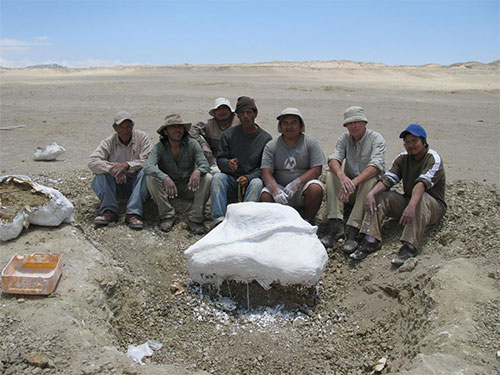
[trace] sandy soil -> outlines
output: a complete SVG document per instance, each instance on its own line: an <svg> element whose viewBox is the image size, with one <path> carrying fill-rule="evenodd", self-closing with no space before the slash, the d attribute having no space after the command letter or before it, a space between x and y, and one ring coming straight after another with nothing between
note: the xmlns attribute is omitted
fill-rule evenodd
<svg viewBox="0 0 500 375"><path fill-rule="evenodd" d="M328 62L244 64L229 66L121 67L111 69L59 70L1 70L1 127L22 125L26 127L0 131L1 154L0 174L24 174L45 185L59 189L75 206L75 223L57 228L30 227L17 239L0 245L1 267L16 253L27 254L39 251L57 251L63 255L64 275L51 297L0 296L0 374L27 374L361 374L370 373L377 359L388 358L384 373L425 374L500 374L500 280L499 117L500 82L498 64L457 64L453 66L396 67L338 61ZM86 166L88 157L100 140L110 134L113 113L124 108L135 116L137 127L148 132L156 143L156 131L166 113L179 110L191 122L206 119L214 97L227 96L234 102L240 94L255 97L259 110L258 123L275 137L277 133L275 116L288 105L300 108L306 120L306 132L319 139L326 154L330 154L342 130L342 111L353 104L364 106L372 128L383 133L388 143L387 164L403 149L397 134L409 123L418 122L427 129L430 145L442 155L446 166L449 210L440 229L430 231L419 257L399 271L390 267L391 256L398 248L399 225L389 221L384 228L384 248L357 265L344 257L337 247L328 250L329 264L317 288L316 302L289 309L262 307L263 291L250 287L250 311L245 297L234 295L236 309L214 293L190 284L182 251L201 237L186 233L185 216L168 235L158 231L158 216L151 201L145 206L146 229L135 233L121 223L99 230L91 225L99 203L89 186L92 177ZM124 354L129 344L141 344L151 338L165 345L141 366L132 363ZM54 162L33 162L34 148L56 142L68 150ZM176 279L189 284L183 294L175 295L170 288ZM324 204L318 220L320 234L325 231Z"/></svg>

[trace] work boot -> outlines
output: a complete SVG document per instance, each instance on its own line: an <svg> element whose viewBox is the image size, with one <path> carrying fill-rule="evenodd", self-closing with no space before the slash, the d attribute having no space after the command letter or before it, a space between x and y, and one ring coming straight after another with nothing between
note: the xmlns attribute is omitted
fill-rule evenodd
<svg viewBox="0 0 500 375"><path fill-rule="evenodd" d="M189 220L188 222L188 226L191 233L197 235L205 234L204 233L204 228L202 224Z"/></svg>
<svg viewBox="0 0 500 375"><path fill-rule="evenodd" d="M354 260L360 260L364 259L370 254L376 251L381 249L381 242L377 240L374 241L376 242L368 242L365 238L358 247L353 253L349 255L350 258Z"/></svg>
<svg viewBox="0 0 500 375"><path fill-rule="evenodd" d="M396 257L392 259L391 263L395 266L398 267L404 264L405 261L417 255L417 249L411 246L405 242L403 242L403 244L401 248L400 248Z"/></svg>
<svg viewBox="0 0 500 375"><path fill-rule="evenodd" d="M357 249L358 245L358 229L354 227L347 225L346 241L343 248L343 250L344 254L348 255L352 253Z"/></svg>
<svg viewBox="0 0 500 375"><path fill-rule="evenodd" d="M161 221L160 226L160 230L164 232L169 232L173 227L176 220L176 216L169 218Z"/></svg>
<svg viewBox="0 0 500 375"><path fill-rule="evenodd" d="M320 240L323 245L327 248L332 247L342 236L343 238L344 233L342 221L341 219L329 219L329 230L327 234L323 237Z"/></svg>

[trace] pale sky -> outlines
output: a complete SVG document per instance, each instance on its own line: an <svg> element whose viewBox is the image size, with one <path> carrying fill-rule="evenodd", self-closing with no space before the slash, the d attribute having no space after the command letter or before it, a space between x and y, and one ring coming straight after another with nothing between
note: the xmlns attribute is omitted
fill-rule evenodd
<svg viewBox="0 0 500 375"><path fill-rule="evenodd" d="M391 65L436 63L446 65L457 62L476 61L486 63L500 59L500 0L436 1L355 1L234 0L230 1L208 0L201 1L103 0L73 0L57 1L0 0L0 66L11 67L55 63L70 67L146 64L158 65L179 64L218 64L275 61L346 60L383 63Z"/></svg>

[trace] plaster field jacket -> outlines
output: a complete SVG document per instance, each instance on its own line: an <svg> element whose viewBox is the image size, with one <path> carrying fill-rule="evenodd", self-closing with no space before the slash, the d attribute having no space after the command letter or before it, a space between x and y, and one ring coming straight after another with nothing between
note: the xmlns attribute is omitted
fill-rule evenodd
<svg viewBox="0 0 500 375"><path fill-rule="evenodd" d="M118 134L116 133L101 141L96 150L91 154L88 165L89 169L96 174L102 174L109 173L112 167L112 163L118 163L127 162L129 169L125 171L126 175L131 176L137 173L143 166L151 151L151 145L149 135L143 131L133 130L131 140L128 145L124 145L119 139Z"/></svg>
<svg viewBox="0 0 500 375"><path fill-rule="evenodd" d="M389 189L402 180L403 184L404 195L409 198L411 197L413 188L418 182L422 182L425 187L425 191L437 200L443 208L445 213L447 206L445 200L445 188L446 182L444 166L440 155L434 150L429 148L423 158L419 160L415 160L413 156L408 155L406 151L398 155L393 162L391 167L381 179L382 183Z"/></svg>

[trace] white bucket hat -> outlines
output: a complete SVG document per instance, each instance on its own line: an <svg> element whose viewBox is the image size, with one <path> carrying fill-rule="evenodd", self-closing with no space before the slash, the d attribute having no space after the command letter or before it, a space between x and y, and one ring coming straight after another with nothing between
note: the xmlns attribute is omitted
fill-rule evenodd
<svg viewBox="0 0 500 375"><path fill-rule="evenodd" d="M285 108L276 119L279 121L284 116L289 115L293 115L298 116L301 122L302 126L302 131L306 130L305 129L305 123L302 116L301 112L296 108L290 107L286 108ZM278 131L280 131L279 128L279 122L278 125Z"/></svg>
<svg viewBox="0 0 500 375"><path fill-rule="evenodd" d="M343 126L345 126L350 123L354 122L363 121L367 123L368 123L368 121L365 115L364 109L362 107L358 106L350 106L344 113L344 117Z"/></svg>
<svg viewBox="0 0 500 375"><path fill-rule="evenodd" d="M215 117L215 110L221 106L224 105L228 107L233 114L234 112L229 99L222 97L221 97L214 100L214 104L212 109L210 109L209 114L213 117Z"/></svg>

